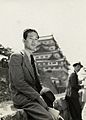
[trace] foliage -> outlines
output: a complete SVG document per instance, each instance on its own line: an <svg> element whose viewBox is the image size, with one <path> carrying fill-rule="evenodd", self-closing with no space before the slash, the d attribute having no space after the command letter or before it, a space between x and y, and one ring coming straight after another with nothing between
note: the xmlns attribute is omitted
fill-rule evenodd
<svg viewBox="0 0 86 120"><path fill-rule="evenodd" d="M12 48L8 47L5 48L1 43L0 46L0 54L6 56L8 56L9 59L9 57L13 51L12 52Z"/></svg>

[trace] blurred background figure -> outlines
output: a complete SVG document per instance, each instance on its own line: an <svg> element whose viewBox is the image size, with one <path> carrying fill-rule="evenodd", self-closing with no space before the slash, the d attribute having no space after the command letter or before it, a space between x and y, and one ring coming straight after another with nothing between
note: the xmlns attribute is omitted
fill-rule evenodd
<svg viewBox="0 0 86 120"><path fill-rule="evenodd" d="M82 120L82 118L81 114L82 110L81 105L79 99L79 93L78 93L81 88L84 88L82 87L84 86L79 84L78 73L81 69L81 68L84 66L80 64L82 63L78 62L73 64L74 70L73 74L72 72L70 76L69 75L68 85L66 91L66 98L65 96L68 105L71 116L73 120Z"/></svg>
<svg viewBox="0 0 86 120"><path fill-rule="evenodd" d="M84 86L82 98L83 106L82 115L82 119L85 120L86 120L86 67L83 68L85 77L84 76L83 82Z"/></svg>

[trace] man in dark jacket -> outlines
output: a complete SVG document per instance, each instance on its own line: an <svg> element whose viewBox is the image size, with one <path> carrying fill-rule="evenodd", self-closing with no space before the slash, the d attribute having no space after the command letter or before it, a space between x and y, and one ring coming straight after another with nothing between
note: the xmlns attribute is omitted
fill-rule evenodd
<svg viewBox="0 0 86 120"><path fill-rule="evenodd" d="M79 85L78 76L77 74L83 66L82 66L80 62L78 63L73 64L74 70L74 72L70 75L69 79L68 88L69 91L67 91L66 98L66 99L68 103L70 113L73 120L82 120L81 113L81 108L79 100L79 95L78 91L84 86L81 86Z"/></svg>
<svg viewBox="0 0 86 120"><path fill-rule="evenodd" d="M48 111L48 107L47 105L42 98L40 94L39 94L42 88L37 74L36 70L32 53L35 49L36 48L39 36L36 30L30 29L26 29L23 34L24 51L21 53L16 53L12 54L10 59L9 66L9 76L11 89L12 95L12 99L15 107L19 108L20 109L24 109L29 116L29 120L53 120L52 117Z"/></svg>

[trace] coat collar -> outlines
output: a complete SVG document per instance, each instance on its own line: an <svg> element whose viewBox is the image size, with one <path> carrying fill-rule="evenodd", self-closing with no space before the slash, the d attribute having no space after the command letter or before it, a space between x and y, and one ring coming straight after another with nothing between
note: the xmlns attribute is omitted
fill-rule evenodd
<svg viewBox="0 0 86 120"><path fill-rule="evenodd" d="M24 51L21 51L21 53L23 56L24 62L28 70L35 79L33 68L29 59L27 55Z"/></svg>
<svg viewBox="0 0 86 120"><path fill-rule="evenodd" d="M76 71L74 71L74 72L78 79L78 75Z"/></svg>

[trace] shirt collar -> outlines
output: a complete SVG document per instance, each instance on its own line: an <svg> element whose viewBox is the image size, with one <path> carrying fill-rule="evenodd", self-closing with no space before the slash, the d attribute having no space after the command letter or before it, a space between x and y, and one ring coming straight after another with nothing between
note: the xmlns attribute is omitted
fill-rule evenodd
<svg viewBox="0 0 86 120"><path fill-rule="evenodd" d="M30 54L31 56L32 52L32 51L28 49L24 49L24 51L28 57L31 62Z"/></svg>
<svg viewBox="0 0 86 120"><path fill-rule="evenodd" d="M78 76L78 73L75 69L74 71Z"/></svg>
<svg viewBox="0 0 86 120"><path fill-rule="evenodd" d="M24 49L23 51L25 52L31 62L31 58L30 55L33 55L32 51L28 49ZM34 59L35 61L35 58Z"/></svg>

